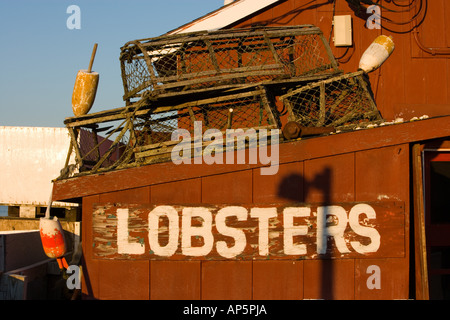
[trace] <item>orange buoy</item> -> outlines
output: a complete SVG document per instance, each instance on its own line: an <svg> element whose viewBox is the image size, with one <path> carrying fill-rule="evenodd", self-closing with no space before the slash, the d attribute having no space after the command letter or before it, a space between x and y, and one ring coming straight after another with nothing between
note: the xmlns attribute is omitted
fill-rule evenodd
<svg viewBox="0 0 450 320"><path fill-rule="evenodd" d="M73 91L72 98L72 107L74 115L78 117L79 116L86 114L89 112L94 102L97 90L99 79L99 73L91 71L93 62L97 47L95 43L91 58L88 70L79 70L77 74Z"/></svg>
<svg viewBox="0 0 450 320"><path fill-rule="evenodd" d="M40 234L43 247L45 254L50 258L56 258L61 270L63 267L68 268L68 266L64 256L66 253L66 245L63 230L61 225L56 215L52 220L47 217L40 219Z"/></svg>
<svg viewBox="0 0 450 320"><path fill-rule="evenodd" d="M359 65L359 69L360 69L367 73L374 71L382 65L392 53L395 47L392 36L379 35L373 42L366 50L363 54L360 60Z"/></svg>

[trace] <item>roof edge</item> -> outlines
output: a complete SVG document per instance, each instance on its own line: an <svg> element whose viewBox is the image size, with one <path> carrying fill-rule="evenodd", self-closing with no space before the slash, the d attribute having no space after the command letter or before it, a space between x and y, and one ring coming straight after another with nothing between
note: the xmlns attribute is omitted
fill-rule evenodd
<svg viewBox="0 0 450 320"><path fill-rule="evenodd" d="M284 1L282 0L235 0L235 1L188 23L166 33L167 35L198 31L207 30L209 31L222 29L260 10L277 2Z"/></svg>

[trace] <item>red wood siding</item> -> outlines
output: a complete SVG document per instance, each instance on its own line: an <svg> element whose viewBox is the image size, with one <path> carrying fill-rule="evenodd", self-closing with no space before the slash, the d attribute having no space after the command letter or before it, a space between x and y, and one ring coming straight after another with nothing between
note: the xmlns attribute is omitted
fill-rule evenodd
<svg viewBox="0 0 450 320"><path fill-rule="evenodd" d="M216 297L236 298L299 299L304 298L371 299L408 298L409 268L409 196L410 192L409 169L409 141L429 139L433 137L450 135L448 117L319 138L310 139L280 145L280 167L278 173L272 176L261 176L258 165L192 165L188 168L167 163L79 178L55 183L54 198L60 200L82 196L82 232L84 253L82 290L85 297L104 299L212 299ZM108 261L94 258L93 252L92 211L94 204L104 202L146 204L190 204L237 203L246 204L315 202L394 201L404 202L404 248L400 257L373 259L350 258L346 259L295 261L241 261L239 265L232 261ZM214 270L234 270L236 278L242 278L233 296L229 292L234 285L221 283L213 289L208 287L219 278ZM367 288L367 268L371 265L377 265L381 271L381 291ZM325 270L333 269L331 278L315 270L315 266L323 264ZM338 288L333 281L348 278L348 285ZM274 271L270 277L266 273L270 270Z"/></svg>
<svg viewBox="0 0 450 320"><path fill-rule="evenodd" d="M410 252L409 248L410 194L410 142L450 136L450 117L429 120L294 142L280 145L280 165L278 173L272 176L260 176L259 165L204 165L176 166L172 163L165 163L62 181L55 183L54 200L82 198L83 224L82 232L84 257L82 291L85 297L104 299L384 299L408 299ZM95 203L102 202L156 204L251 204L303 202L326 202L379 201L400 201L404 206L404 242L404 250L393 248L404 256L375 259L292 260L284 261L174 261L121 260L113 261L94 259L93 250L92 210ZM379 34L392 34L396 45L394 53L381 68L369 75L377 105L385 119L390 120L401 117L407 120L415 116L435 116L448 115L450 108L449 54L432 55L421 49L413 34L405 31L411 29L411 24L396 26L383 21L384 27L395 30L368 30L363 19L355 17L345 1L336 1L335 15L352 14L354 46L348 49L330 46L345 72L356 71L362 53ZM321 28L326 38L330 35L333 6L326 1L286 0L232 26L247 27L254 24L279 25L314 24ZM418 29L420 42L427 47L437 47L443 50L450 45L449 23L450 6L445 0L428 1L427 15ZM367 285L370 266L377 266L381 272L381 289L370 289ZM407 21L410 15L406 13L398 15L383 11L383 17Z"/></svg>
<svg viewBox="0 0 450 320"><path fill-rule="evenodd" d="M408 200L409 182L405 171L408 166L408 144L372 150L355 152L303 161L294 161L282 165L276 176L261 176L256 168L231 173L205 176L201 178L166 183L91 196L83 198L83 230L86 270L83 291L86 295L101 299L300 299L359 299L386 298L386 294L381 294L376 290L368 290L365 282L369 276L366 271L368 266L366 259L349 258L328 260L248 261L160 261L138 260L95 260L92 249L92 208L96 202L168 204L173 203L231 203L252 204L263 200L264 189L267 193L266 204L274 201L297 202L301 200L324 203L347 202L358 200ZM402 258L367 259L382 269L382 288L391 287L384 278L402 282L394 290L390 290L387 297L408 298L408 279L409 253L400 248L393 251L402 252ZM409 225L405 223L403 238L407 244ZM386 171L384 178L376 176L381 169ZM405 212L405 220L409 220L409 213ZM383 253L386 258L390 255Z"/></svg>
<svg viewBox="0 0 450 320"><path fill-rule="evenodd" d="M207 300L248 300L252 299L252 267L253 263L250 261L206 261L202 263L202 299Z"/></svg>
<svg viewBox="0 0 450 320"><path fill-rule="evenodd" d="M201 261L152 261L151 263L150 284L150 298L153 300L198 300L202 298L201 293L201 287L202 283L201 278L202 274Z"/></svg>
<svg viewBox="0 0 450 320"><path fill-rule="evenodd" d="M296 162L281 164L278 169L278 173L275 175L261 175L259 169L253 169L253 202L261 204L269 203L303 202L304 198L303 191L303 161L299 162Z"/></svg>
<svg viewBox="0 0 450 320"><path fill-rule="evenodd" d="M305 202L310 203L326 203L349 202L354 201L354 153L339 155L305 161Z"/></svg>
<svg viewBox="0 0 450 320"><path fill-rule="evenodd" d="M253 264L253 299L258 300L299 300L304 298L303 289L304 261L255 261Z"/></svg>
<svg viewBox="0 0 450 320"><path fill-rule="evenodd" d="M363 53L377 36L381 34L392 35L396 46L394 53L382 67L370 74L371 85L374 92L377 105L384 118L390 120L400 117L407 119L417 116L426 115L430 116L447 115L450 105L450 80L448 76L449 72L450 42L449 30L450 26L450 6L445 0L427 1L427 14L418 28L420 42L426 47L437 48L448 50L448 54L433 55L426 52L419 47L412 32L407 32L413 28L413 23L407 23L416 11L415 6L410 12L400 13L393 13L382 9L381 16L403 25L401 25L382 20L383 29L368 29L365 25L366 21L362 18L356 17L346 1L336 1L335 15L352 15L353 25L353 46L348 49L335 47L332 40L330 44L335 57L339 58L340 67L346 72L354 72L358 67L359 61ZM312 2L308 0L286 0L232 26L233 27L247 27L260 24L270 26L312 24L321 28L327 40L330 34L333 12L333 4L326 1L319 2ZM391 4L383 0L383 5L394 10L404 10Z"/></svg>
<svg viewBox="0 0 450 320"><path fill-rule="evenodd" d="M213 175L202 178L202 203L211 204L225 203L229 204L252 203L252 170L247 170L245 171L240 171L218 175Z"/></svg>
<svg viewBox="0 0 450 320"><path fill-rule="evenodd" d="M354 285L355 279L354 269L355 259L343 259L341 260L313 260L304 262L304 275L308 275L304 279L304 299L350 300L355 298L355 289Z"/></svg>

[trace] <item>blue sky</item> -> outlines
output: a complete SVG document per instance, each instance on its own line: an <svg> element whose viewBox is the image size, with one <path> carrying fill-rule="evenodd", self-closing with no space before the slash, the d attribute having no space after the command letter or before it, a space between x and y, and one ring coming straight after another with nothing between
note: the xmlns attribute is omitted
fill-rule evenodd
<svg viewBox="0 0 450 320"><path fill-rule="evenodd" d="M69 0L0 0L0 122L0 126L64 127L64 119L72 116L71 97L76 76L78 69L87 69L94 44L99 43L93 69L101 75L95 103L90 112L95 112L125 106L122 99L123 91L119 61L120 47L132 40L158 36L223 6L224 0ZM67 21L73 13L67 13L67 8L72 5L77 5L81 11L80 29L67 29Z"/></svg>

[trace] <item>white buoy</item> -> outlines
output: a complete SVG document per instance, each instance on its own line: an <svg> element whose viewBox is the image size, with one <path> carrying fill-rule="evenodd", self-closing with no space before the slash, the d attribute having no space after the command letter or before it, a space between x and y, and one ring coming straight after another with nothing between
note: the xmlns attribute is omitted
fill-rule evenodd
<svg viewBox="0 0 450 320"><path fill-rule="evenodd" d="M67 251L63 229L57 217L50 218L50 212L52 201L52 193L51 193L45 216L44 218L40 218L40 225L39 227L41 240L45 254L50 258L56 258L60 269L68 268L68 264L64 257Z"/></svg>
<svg viewBox="0 0 450 320"><path fill-rule="evenodd" d="M395 47L392 36L379 35L373 42L366 50L363 54L360 60L359 67L362 70L367 73L371 72L375 70L381 66L388 58L392 53Z"/></svg>

